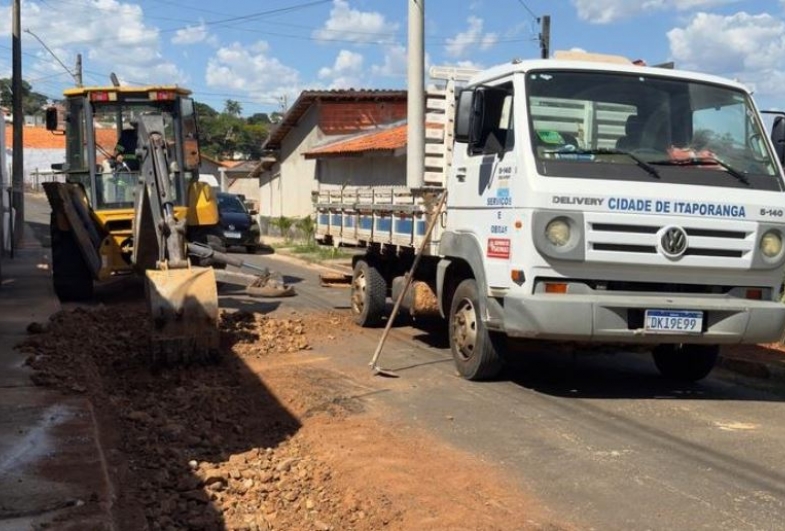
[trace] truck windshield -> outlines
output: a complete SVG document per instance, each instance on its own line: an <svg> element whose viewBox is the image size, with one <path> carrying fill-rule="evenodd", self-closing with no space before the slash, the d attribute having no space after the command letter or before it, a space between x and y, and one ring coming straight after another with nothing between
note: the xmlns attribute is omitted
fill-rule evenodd
<svg viewBox="0 0 785 531"><path fill-rule="evenodd" d="M533 148L539 171L542 176L638 181L776 190L784 189L761 125L747 94L731 87L661 76L585 71L542 70L529 72L526 77L528 114Z"/></svg>

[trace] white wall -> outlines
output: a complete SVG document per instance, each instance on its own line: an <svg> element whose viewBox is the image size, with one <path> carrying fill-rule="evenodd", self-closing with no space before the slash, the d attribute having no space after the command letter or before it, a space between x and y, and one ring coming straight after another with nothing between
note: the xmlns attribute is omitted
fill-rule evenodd
<svg viewBox="0 0 785 531"><path fill-rule="evenodd" d="M327 158L319 160L317 174L320 188L338 186L406 186L406 155L396 156L385 155L381 156L367 155L363 157L347 158Z"/></svg>
<svg viewBox="0 0 785 531"><path fill-rule="evenodd" d="M283 162L261 176L260 207L261 215L267 217L302 217L311 215L313 210L311 193L316 190L316 161L304 159L303 153L311 150L313 146L320 142L325 137L318 128L318 106L314 105L305 114L282 142L280 157Z"/></svg>

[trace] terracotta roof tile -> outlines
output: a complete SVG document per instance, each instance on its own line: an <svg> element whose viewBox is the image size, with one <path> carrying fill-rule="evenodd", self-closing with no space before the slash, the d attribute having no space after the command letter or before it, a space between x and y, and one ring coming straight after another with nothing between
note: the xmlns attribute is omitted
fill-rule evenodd
<svg viewBox="0 0 785 531"><path fill-rule="evenodd" d="M404 149L407 144L407 124L399 125L369 133L358 134L342 140L315 148L304 154L306 159L354 156L368 152L393 154L395 151ZM425 125L429 129L441 129L444 125L430 122Z"/></svg>
<svg viewBox="0 0 785 531"><path fill-rule="evenodd" d="M406 146L407 140L407 125L403 124L398 126L355 137L317 148L305 153L305 158L315 158L349 156L367 152L393 152Z"/></svg>
<svg viewBox="0 0 785 531"><path fill-rule="evenodd" d="M65 136L62 134L55 134L42 127L34 126L36 127L27 126L23 128L23 147L31 149L57 149L65 151ZM96 129L96 135L99 144L108 151L111 151L117 139L117 133L112 129ZM13 128L7 123L5 131L5 139L7 149L13 147Z"/></svg>
<svg viewBox="0 0 785 531"><path fill-rule="evenodd" d="M346 102L367 101L384 102L399 101L403 102L407 101L407 90L340 89L342 90L307 90L302 92L283 117L281 121L271 130L268 138L263 144L263 149L270 150L280 149L282 141L295 126L310 107L318 102Z"/></svg>

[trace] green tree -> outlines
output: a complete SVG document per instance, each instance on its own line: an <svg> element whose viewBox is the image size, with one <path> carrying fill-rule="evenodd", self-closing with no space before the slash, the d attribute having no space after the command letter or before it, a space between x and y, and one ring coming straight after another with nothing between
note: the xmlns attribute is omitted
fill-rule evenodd
<svg viewBox="0 0 785 531"><path fill-rule="evenodd" d="M270 116L266 113L255 113L247 119L248 125L254 125L263 124L268 125L272 123Z"/></svg>
<svg viewBox="0 0 785 531"><path fill-rule="evenodd" d="M242 106L238 101L229 99L225 101L224 113L234 117L240 117L242 113Z"/></svg>
<svg viewBox="0 0 785 531"><path fill-rule="evenodd" d="M49 100L47 96L33 91L31 85L26 81L22 80L21 84L22 88L22 97L23 113L26 115L42 115L45 107ZM0 79L0 104L10 109L13 105L12 80L9 78Z"/></svg>

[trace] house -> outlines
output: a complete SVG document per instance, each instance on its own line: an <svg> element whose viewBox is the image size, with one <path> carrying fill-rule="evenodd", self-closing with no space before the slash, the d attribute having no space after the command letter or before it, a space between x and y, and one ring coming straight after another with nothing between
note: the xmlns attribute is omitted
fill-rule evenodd
<svg viewBox="0 0 785 531"><path fill-rule="evenodd" d="M382 185L399 186L406 186L406 166L407 124L396 123L389 127L368 133L357 134L341 140L317 147L303 154L306 160L317 160L316 179L320 190L332 188L339 189L345 186L378 186Z"/></svg>
<svg viewBox="0 0 785 531"><path fill-rule="evenodd" d="M313 210L312 193L318 187L317 158L304 156L315 149L357 135L373 133L390 134L390 125L406 118L407 91L383 90L351 90L303 91L262 146L268 154L258 163L249 176L259 178L260 194L259 209L263 218L292 217L302 217L311 215ZM396 169L405 162L390 160L384 161ZM329 179L342 183L340 175L330 174ZM380 176L388 170L381 166L377 171Z"/></svg>
<svg viewBox="0 0 785 531"><path fill-rule="evenodd" d="M258 166L258 161L220 161L203 154L201 154L200 180L210 183L221 191L232 193L244 196L246 205L255 210L259 210L259 198L260 192L258 176L251 176L252 171Z"/></svg>
<svg viewBox="0 0 785 531"><path fill-rule="evenodd" d="M65 162L65 135L49 131L42 126L26 126L22 128L23 148L23 168L24 180L26 187L37 189L41 182L52 179L52 164ZM110 153L117 140L115 131L107 129L96 129L97 142L101 149ZM5 149L9 164L12 156L13 140L13 127L5 127Z"/></svg>

